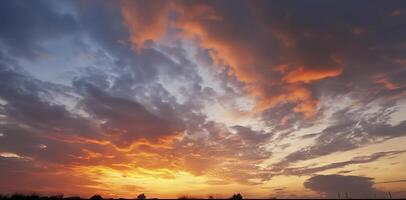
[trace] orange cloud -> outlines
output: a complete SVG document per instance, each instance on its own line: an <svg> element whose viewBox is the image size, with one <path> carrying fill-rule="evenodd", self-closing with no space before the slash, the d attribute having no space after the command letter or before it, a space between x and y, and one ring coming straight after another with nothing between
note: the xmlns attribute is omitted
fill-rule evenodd
<svg viewBox="0 0 406 200"><path fill-rule="evenodd" d="M368 31L364 28L360 27L353 27L351 30L352 34L354 34L356 36L360 36Z"/></svg>
<svg viewBox="0 0 406 200"><path fill-rule="evenodd" d="M271 31L276 38L280 40L285 47L290 47L294 46L295 42L294 40L285 33L281 31L275 30L273 30Z"/></svg>
<svg viewBox="0 0 406 200"><path fill-rule="evenodd" d="M332 69L325 69L321 70L317 69L306 69L302 67L288 73L288 74L282 79L288 83L293 83L302 82L307 83L331 77L335 77L340 75L341 74L343 70L342 68Z"/></svg>
<svg viewBox="0 0 406 200"><path fill-rule="evenodd" d="M168 9L167 2L161 1L158 2L154 1L122 1L122 14L131 34L130 38L131 42L135 43L137 51L138 50L143 47L145 41L150 40L156 41L163 35L167 29L167 16ZM153 14L155 13L151 12L157 10L158 10L164 14L159 15Z"/></svg>
<svg viewBox="0 0 406 200"><path fill-rule="evenodd" d="M230 75L237 77L241 81L245 83L252 83L260 79L260 74L251 68L253 66L257 64L260 59L252 52L245 50L247 46L241 42L228 41L223 37L219 36L211 31L208 27L204 25L207 22L217 23L219 24L226 23L220 15L216 14L212 8L206 5L195 5L189 8L186 8L179 5L178 9L182 15L182 19L176 23L176 27L183 29L183 36L191 38L196 38L200 41L200 45L204 48L209 49L212 57L216 65L225 65L231 68Z"/></svg>
<svg viewBox="0 0 406 200"><path fill-rule="evenodd" d="M389 16L398 17L396 16L401 16L404 12L401 10L396 10L392 11L389 15Z"/></svg>
<svg viewBox="0 0 406 200"><path fill-rule="evenodd" d="M145 6L133 1L124 1L122 4L122 13L126 24L130 31L130 40L135 45L137 50L143 46L145 41L150 40L156 41L163 37L169 28L179 28L183 31L180 36L185 36L191 38L197 37L203 47L209 49L214 62L218 65L227 65L233 69L230 74L238 77L240 81L247 82L254 82L258 77L255 71L243 70L240 65L247 65L252 64L255 58L248 53L239 51L241 47L231 45L227 42L220 39L215 39L207 28L201 24L202 20L211 21L221 21L222 17L216 14L214 10L210 6L203 4L192 4L187 7L181 4L161 2L163 4L155 5L152 1L146 6L152 10L159 11L157 14L153 14L145 15ZM181 15L181 19L175 22L169 22L168 17L169 11L176 11Z"/></svg>
<svg viewBox="0 0 406 200"><path fill-rule="evenodd" d="M304 85L298 86L297 83L304 84L323 79L340 75L342 72L342 68L327 69L308 69L304 67L294 68L289 68L290 63L300 62L300 58L293 57L292 60L299 59L299 61L289 61L281 62L276 65L272 63L267 53L251 42L242 38L238 39L232 36L234 32L232 25L228 24L224 16L207 3L207 4L198 3L180 4L176 2L164 3L159 11L148 20L138 16L136 3L129 2L130 6L123 6L123 13L125 21L131 31L131 39L135 44L139 44L148 39L157 40L164 35L167 29L172 28L180 30L179 37L184 37L198 41L202 48L208 49L215 65L220 66L225 66L230 68L229 75L235 77L241 82L245 84L244 90L257 99L256 111L260 111L272 107L278 103L287 102L294 102L299 104L293 111L304 113L308 117L312 116L316 113L317 101L311 97L311 92ZM274 29L267 32L278 39L285 48L293 47L296 41L283 30ZM269 84L284 84L284 90L275 94L267 92ZM178 14L176 20L168 20L168 13L175 12ZM282 78L272 79L273 73L278 73L282 75Z"/></svg>
<svg viewBox="0 0 406 200"><path fill-rule="evenodd" d="M386 89L393 90L397 88L398 88L398 86L390 81L385 75L378 75L374 77L373 78L373 82L379 84L383 85Z"/></svg>
<svg viewBox="0 0 406 200"><path fill-rule="evenodd" d="M311 100L313 101L309 101L303 102L299 104L295 107L294 108L294 112L303 113L304 113L305 117L309 118L315 116L315 115L317 111L317 107L318 101L316 100Z"/></svg>
<svg viewBox="0 0 406 200"><path fill-rule="evenodd" d="M308 118L312 117L317 113L317 109L318 101L312 98L311 93L308 89L299 85L292 85L288 86L284 89L284 93L277 95L270 95L260 90L249 91L253 94L259 97L259 100L255 110L260 111L267 110L265 109L271 108L280 103L284 104L290 102L297 103L293 110L293 111L298 113L302 113Z"/></svg>

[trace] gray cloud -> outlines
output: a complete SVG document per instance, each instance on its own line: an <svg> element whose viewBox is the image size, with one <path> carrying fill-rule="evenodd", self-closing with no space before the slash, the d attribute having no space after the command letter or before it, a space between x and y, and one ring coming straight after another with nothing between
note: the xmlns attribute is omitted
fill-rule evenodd
<svg viewBox="0 0 406 200"><path fill-rule="evenodd" d="M95 137L95 131L89 121L77 115L71 113L62 105L56 105L47 100L52 99L52 93L64 90L60 89L54 92L53 88L58 88L58 86L35 79L12 67L3 64L0 68L0 78L4 81L0 88L0 98L6 101L6 103L3 108L6 116L10 120L48 132L54 131L63 133L70 132L91 137Z"/></svg>
<svg viewBox="0 0 406 200"><path fill-rule="evenodd" d="M111 136L111 140L117 144L127 146L137 139L147 139L156 140L159 138L172 135L183 131L184 127L182 121L176 117L175 113L172 107L168 104L163 103L152 113L149 111L142 105L135 101L110 95L104 91L88 83L76 82L75 84L81 94L85 97L81 104L86 111L94 117L94 119L104 121L101 126L105 133Z"/></svg>
<svg viewBox="0 0 406 200"><path fill-rule="evenodd" d="M406 180L393 180L389 181L378 182L375 184L388 183L401 183L406 182Z"/></svg>
<svg viewBox="0 0 406 200"><path fill-rule="evenodd" d="M401 150L403 151L395 151L379 152L371 154L372 155L355 157L352 159L347 161L331 163L326 165L323 165L319 167L313 167L309 166L305 167L289 168L291 167L284 168L280 174L287 175L295 175L299 176L306 175L310 175L321 172L327 170L334 169L338 169L349 165L369 163L380 159L385 157L398 155L406 152L406 150Z"/></svg>
<svg viewBox="0 0 406 200"><path fill-rule="evenodd" d="M395 125L388 124L390 116L393 112L393 106L381 108L379 112L375 112L371 114L364 114L366 108L362 108L354 110L348 109L340 110L333 114L334 123L319 133L313 144L303 149L294 152L288 155L280 162L274 165L275 170L279 170L294 162L311 159L331 154L335 152L351 150L362 146L376 142L380 142L392 138L406 135L405 120Z"/></svg>
<svg viewBox="0 0 406 200"><path fill-rule="evenodd" d="M35 59L46 51L42 47L41 42L52 38L56 38L66 34L72 33L76 28L76 23L73 16L56 12L51 2L47 1L27 2L18 0L14 1L6 0L1 3L0 12L0 26L2 30L0 34L0 44L6 47L9 54Z"/></svg>
<svg viewBox="0 0 406 200"><path fill-rule="evenodd" d="M382 193L373 187L374 182L372 178L360 176L353 176L331 175L317 175L307 179L304 183L304 187L320 193L324 195L329 198L338 198L338 193L340 193L342 199L347 197L345 195L347 192L348 198L373 198L376 193Z"/></svg>
<svg viewBox="0 0 406 200"><path fill-rule="evenodd" d="M248 127L240 126L233 126L232 129L236 130L237 134L245 141L255 144L267 143L272 136L272 134L270 133L266 133L262 131L257 132Z"/></svg>
<svg viewBox="0 0 406 200"><path fill-rule="evenodd" d="M26 193L39 193L43 195L54 195L61 192L61 188L65 188L65 195L78 195L78 191L84 190L90 193L80 195L90 195L91 193L97 191L91 191L84 185L89 184L97 184L97 182L83 177L70 174L58 173L58 171L63 170L64 166L24 159L16 158L5 158L0 156L0 175L4 181L0 181L0 189L4 195L11 195L17 192ZM100 190L96 192L100 192Z"/></svg>
<svg viewBox="0 0 406 200"><path fill-rule="evenodd" d="M186 164L187 169L197 174L204 174L226 180L231 180L246 184L260 184L260 181L254 181L250 179L260 179L264 171L257 165L272 156L272 152L263 147L266 143L266 139L262 139L270 136L263 133L253 133L253 138L248 139L246 135L241 135L241 131L253 131L249 128L240 126L236 129L239 129L238 133L234 135L231 134L229 129L223 124L210 121L203 125L201 131L209 134L206 136L201 135L198 137L186 137L175 144L175 157L183 157ZM259 139L255 142L251 139ZM240 174L237 176L234 174Z"/></svg>

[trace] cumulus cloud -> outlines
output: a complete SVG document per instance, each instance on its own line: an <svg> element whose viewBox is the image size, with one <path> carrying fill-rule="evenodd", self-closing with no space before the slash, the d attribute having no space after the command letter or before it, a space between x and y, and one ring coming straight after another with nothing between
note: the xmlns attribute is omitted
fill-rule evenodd
<svg viewBox="0 0 406 200"><path fill-rule="evenodd" d="M347 198L346 195L348 195L348 198L371 198L380 191L374 188L373 185L374 183L372 178L360 176L346 176L338 175L332 174L334 175L317 175L310 178L304 182L304 187L320 193L327 196L329 198L339 198L339 192L342 198Z"/></svg>

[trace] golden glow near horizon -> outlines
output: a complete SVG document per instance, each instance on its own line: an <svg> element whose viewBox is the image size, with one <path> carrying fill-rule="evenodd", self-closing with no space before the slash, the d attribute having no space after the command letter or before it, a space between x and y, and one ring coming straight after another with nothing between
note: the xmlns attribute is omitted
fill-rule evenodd
<svg viewBox="0 0 406 200"><path fill-rule="evenodd" d="M406 3L402 1L360 2L313 1L311 5L290 1L233 1L233 6L226 1L137 1L88 1L76 0L67 2L4 0L0 2L0 25L0 59L0 194L27 193L78 195L86 198L98 193L104 197L133 198L144 192L148 198L209 197L228 198L239 192L246 198L337 198L337 194L351 193L351 198L380 197L390 191L393 197L406 197L406 72L405 43Z"/></svg>

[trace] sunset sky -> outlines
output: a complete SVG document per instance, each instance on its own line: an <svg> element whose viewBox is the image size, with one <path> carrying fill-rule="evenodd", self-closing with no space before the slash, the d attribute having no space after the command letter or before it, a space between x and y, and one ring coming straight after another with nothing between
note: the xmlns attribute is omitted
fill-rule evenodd
<svg viewBox="0 0 406 200"><path fill-rule="evenodd" d="M0 194L26 193L78 195L86 198L96 193L106 197L121 197L134 198L140 193L159 198L175 198L185 195L196 197L229 197L236 192L250 198L336 197L347 192L353 197L383 197L385 191L393 196L406 198L406 1L337 1L310 0L246 1L231 0L215 1L173 1L147 0L131 1L77 0L67 1L45 0L0 0Z"/></svg>

